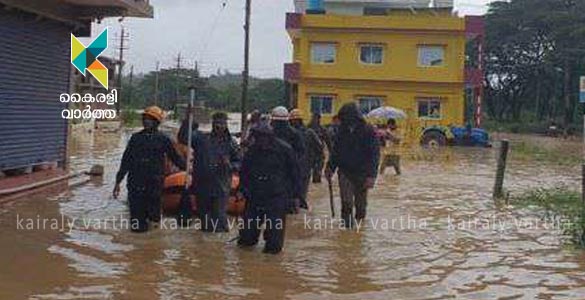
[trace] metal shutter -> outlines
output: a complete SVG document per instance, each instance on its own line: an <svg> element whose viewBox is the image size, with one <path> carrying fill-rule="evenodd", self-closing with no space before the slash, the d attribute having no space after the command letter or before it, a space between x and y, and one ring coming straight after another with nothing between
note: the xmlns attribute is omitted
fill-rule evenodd
<svg viewBox="0 0 585 300"><path fill-rule="evenodd" d="M0 170L10 169L39 164L43 162L64 162L66 158L66 150L68 123L61 116L61 112L67 105L59 101L59 94L69 92L70 56L70 29L64 24L50 20L37 18L33 15L0 9Z"/></svg>

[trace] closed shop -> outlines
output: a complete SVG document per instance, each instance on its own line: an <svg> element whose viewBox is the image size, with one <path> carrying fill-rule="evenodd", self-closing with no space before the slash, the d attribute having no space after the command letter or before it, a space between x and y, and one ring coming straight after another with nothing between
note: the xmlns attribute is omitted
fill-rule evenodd
<svg viewBox="0 0 585 300"><path fill-rule="evenodd" d="M70 28L63 23L12 10L0 10L0 171L51 162L63 163L66 159L66 150L68 123L61 116L61 112L67 105L59 101L60 94L69 92L70 60Z"/></svg>

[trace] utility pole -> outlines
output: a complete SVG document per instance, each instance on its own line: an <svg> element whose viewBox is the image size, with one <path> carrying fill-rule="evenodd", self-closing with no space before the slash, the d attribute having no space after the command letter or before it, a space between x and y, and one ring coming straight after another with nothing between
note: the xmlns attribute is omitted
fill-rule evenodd
<svg viewBox="0 0 585 300"><path fill-rule="evenodd" d="M156 65L155 79L154 88L154 105L156 105L158 106L159 85L159 63L157 60Z"/></svg>
<svg viewBox="0 0 585 300"><path fill-rule="evenodd" d="M177 58L176 70L175 75L175 84L174 82L175 88L175 101L174 105L176 108L176 106L179 102L179 86L180 78L181 58L181 54L179 51Z"/></svg>
<svg viewBox="0 0 585 300"><path fill-rule="evenodd" d="M251 0L246 0L245 17L245 23L244 27L245 33L245 38L244 61L244 69L242 75L243 78L242 83L241 108L241 133L244 134L247 126L246 122L247 120L247 106L248 98L249 64L249 57L250 35L250 27L251 5Z"/></svg>
<svg viewBox="0 0 585 300"><path fill-rule="evenodd" d="M122 94L122 74L124 62L124 50L128 49L124 47L124 43L125 41L128 37L125 32L125 28L121 25L121 30L119 48L119 60L118 65L117 84L117 88L119 89L118 93ZM118 114L120 111L120 101L116 101L116 110Z"/></svg>
<svg viewBox="0 0 585 300"><path fill-rule="evenodd" d="M133 88L133 70L134 68L132 64L131 68L129 80L128 89L128 101L130 101L131 103Z"/></svg>

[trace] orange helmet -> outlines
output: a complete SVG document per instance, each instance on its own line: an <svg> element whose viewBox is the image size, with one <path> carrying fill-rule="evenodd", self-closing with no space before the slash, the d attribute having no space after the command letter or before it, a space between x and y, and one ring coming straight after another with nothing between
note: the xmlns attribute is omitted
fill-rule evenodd
<svg viewBox="0 0 585 300"><path fill-rule="evenodd" d="M303 114L301 110L297 109L293 109L290 113L289 118L291 120L303 120Z"/></svg>
<svg viewBox="0 0 585 300"><path fill-rule="evenodd" d="M160 107L156 106L150 106L146 108L145 107L143 114L151 117L161 123L164 118L164 112Z"/></svg>

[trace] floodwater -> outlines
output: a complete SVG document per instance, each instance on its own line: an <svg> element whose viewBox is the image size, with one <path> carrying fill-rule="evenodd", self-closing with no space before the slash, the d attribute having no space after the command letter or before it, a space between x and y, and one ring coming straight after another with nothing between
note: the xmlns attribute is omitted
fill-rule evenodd
<svg viewBox="0 0 585 300"><path fill-rule="evenodd" d="M145 234L135 234L115 228L114 223L96 226L94 221L128 216L124 200L113 200L110 196L118 163L128 136L128 132L121 134L83 134L72 138L72 170L84 170L97 163L106 166L106 177L59 194L47 192L14 203L0 209L0 299L320 299L585 299L585 251L567 247L559 229L546 223L539 211L495 205L491 198L496 162L496 149L449 149L432 158L404 161L403 176L397 178L389 168L370 195L368 222L358 232L341 230L329 220L329 200L325 184L312 186L310 192L313 211L288 218L285 252L277 256L262 255L260 246L252 250L241 250L231 241L237 231L216 235L190 230L155 229ZM544 162L511 159L505 185L512 194L535 188L563 184L575 188L579 186L580 168ZM20 228L18 221L34 221L35 229ZM43 220L66 222L59 230ZM578 143L568 143L569 148L579 149ZM70 229L67 220L75 220ZM562 139L548 142L563 143ZM339 215L338 193L336 207Z"/></svg>

